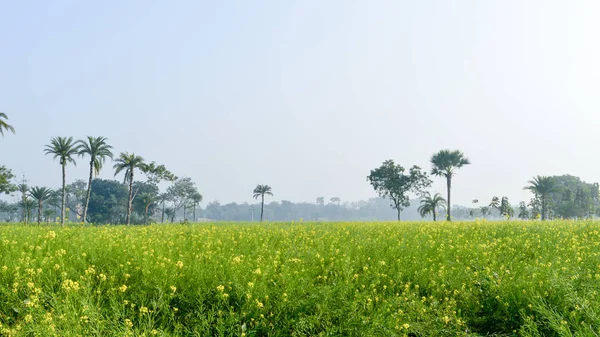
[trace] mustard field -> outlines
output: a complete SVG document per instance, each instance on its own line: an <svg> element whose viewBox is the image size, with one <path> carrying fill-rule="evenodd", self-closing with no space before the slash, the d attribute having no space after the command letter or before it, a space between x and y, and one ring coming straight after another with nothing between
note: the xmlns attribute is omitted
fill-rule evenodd
<svg viewBox="0 0 600 337"><path fill-rule="evenodd" d="M0 335L5 336L600 336L600 221L507 222L407 223L220 223L216 224L86 227L0 225Z"/></svg>

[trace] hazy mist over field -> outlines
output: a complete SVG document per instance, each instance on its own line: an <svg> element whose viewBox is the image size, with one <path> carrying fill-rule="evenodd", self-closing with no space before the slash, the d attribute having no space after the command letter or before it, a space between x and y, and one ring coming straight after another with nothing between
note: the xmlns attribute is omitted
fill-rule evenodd
<svg viewBox="0 0 600 337"><path fill-rule="evenodd" d="M314 201L317 196L339 196L343 202L377 196L365 178L371 170L389 158L406 167L418 165L429 171L431 154L443 148L460 149L473 163L461 169L453 182L453 204L469 204L472 199L488 200L495 195L509 197L513 203L532 197L523 187L533 175L573 174L589 182L599 181L597 146L600 142L600 102L598 93L600 49L598 42L600 2L528 1L304 1L132 1L86 2L64 1L4 1L0 6L0 111L7 113L18 133L0 139L0 164L10 167L16 175L25 174L32 185L60 186L60 165L42 151L52 136L72 136L77 139L90 135L107 137L117 152L129 151L166 166L176 175L192 177L206 201L250 201L256 184L269 184L274 192L270 200ZM67 167L69 182L87 177L87 159L81 159L77 167ZM445 194L445 179L434 178L433 190ZM112 168L102 170L101 178L113 178Z"/></svg>

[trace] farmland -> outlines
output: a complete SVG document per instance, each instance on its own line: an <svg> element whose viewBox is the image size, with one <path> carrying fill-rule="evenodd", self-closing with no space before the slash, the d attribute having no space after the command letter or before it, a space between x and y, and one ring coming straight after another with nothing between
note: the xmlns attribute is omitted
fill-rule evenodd
<svg viewBox="0 0 600 337"><path fill-rule="evenodd" d="M450 223L231 223L184 225L77 227L7 225L0 228L0 336L465 336L594 336L600 334L600 223L592 221L510 222L475 221Z"/></svg>

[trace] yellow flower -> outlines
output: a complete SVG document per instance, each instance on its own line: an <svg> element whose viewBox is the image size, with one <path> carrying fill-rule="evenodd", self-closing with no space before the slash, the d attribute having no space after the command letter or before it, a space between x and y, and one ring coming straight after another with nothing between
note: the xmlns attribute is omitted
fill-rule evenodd
<svg viewBox="0 0 600 337"><path fill-rule="evenodd" d="M175 286L171 285L170 288L173 294L174 293L175 293L177 289Z"/></svg>
<svg viewBox="0 0 600 337"><path fill-rule="evenodd" d="M218 291L223 292L225 288L223 285L220 285L215 288L218 290Z"/></svg>
<svg viewBox="0 0 600 337"><path fill-rule="evenodd" d="M123 293L128 289L127 285L123 285L118 289Z"/></svg>
<svg viewBox="0 0 600 337"><path fill-rule="evenodd" d="M177 267L179 268L183 268L183 263L182 261L178 261L176 264Z"/></svg>
<svg viewBox="0 0 600 337"><path fill-rule="evenodd" d="M148 313L149 312L148 308L144 306L140 306L139 311L144 314L144 313Z"/></svg>

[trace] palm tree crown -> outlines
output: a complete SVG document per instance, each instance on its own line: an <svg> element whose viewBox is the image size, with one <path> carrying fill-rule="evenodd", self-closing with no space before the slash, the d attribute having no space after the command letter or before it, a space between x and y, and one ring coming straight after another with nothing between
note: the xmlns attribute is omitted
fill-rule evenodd
<svg viewBox="0 0 600 337"><path fill-rule="evenodd" d="M113 167L115 170L115 177L125 169L125 174L124 181L125 183L130 182L129 180L132 175L134 169L142 167L144 163L144 158L138 156L133 153L130 154L126 152L125 153L121 153L117 159L115 159L115 163Z"/></svg>
<svg viewBox="0 0 600 337"><path fill-rule="evenodd" d="M14 127L13 127L6 122L6 121L8 118L6 114L2 112L0 112L0 135L4 136L4 131L11 131L14 135L15 131Z"/></svg>
<svg viewBox="0 0 600 337"><path fill-rule="evenodd" d="M436 221L437 213L437 209L441 208L445 208L446 204L446 200L438 193L436 193L432 196L428 191L424 197L421 201L418 209L420 216L424 217L431 213L433 216L434 221Z"/></svg>
<svg viewBox="0 0 600 337"><path fill-rule="evenodd" d="M113 159L113 154L111 150L112 146L107 144L107 138L103 137L96 137L88 136L86 140L79 140L76 142L78 145L77 149L79 157L80 156L90 155L90 162L93 166L94 174L97 175L99 174L107 158Z"/></svg>
<svg viewBox="0 0 600 337"><path fill-rule="evenodd" d="M76 144L73 139L73 137L55 137L51 139L51 144L47 145L44 151L46 155L52 154L54 159L59 159L61 165L65 165L70 162L76 165L76 163L73 157L78 154L78 150Z"/></svg>
<svg viewBox="0 0 600 337"><path fill-rule="evenodd" d="M260 185L259 183L253 191L254 195L252 196L256 199L265 195L273 195L272 193L272 189L270 186L266 185Z"/></svg>
<svg viewBox="0 0 600 337"><path fill-rule="evenodd" d="M437 176L442 176L446 178L447 186L447 198L446 217L449 222L451 219L451 186L452 178L455 174L455 170L461 168L462 166L470 164L469 158L468 160L460 150L442 150L432 156L431 159L432 167L431 174Z"/></svg>
<svg viewBox="0 0 600 337"><path fill-rule="evenodd" d="M547 215L547 200L550 194L558 191L559 186L558 185L553 177L545 176L541 176L537 175L531 180L527 182L530 184L523 189L528 190L535 194L535 196L541 199L542 207L542 215L541 213L542 220L545 220Z"/></svg>

